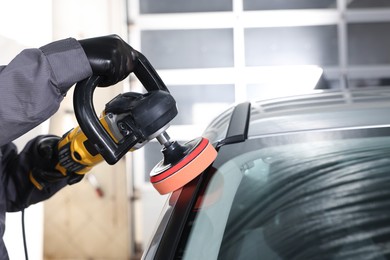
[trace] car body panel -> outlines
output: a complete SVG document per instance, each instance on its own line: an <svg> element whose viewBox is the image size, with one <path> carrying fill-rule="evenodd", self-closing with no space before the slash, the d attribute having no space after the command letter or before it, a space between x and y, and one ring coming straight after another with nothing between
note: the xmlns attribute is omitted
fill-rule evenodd
<svg viewBox="0 0 390 260"><path fill-rule="evenodd" d="M360 145L360 140L367 141L370 145L371 140L365 140L366 137L376 137L386 143L390 134L390 91L386 89L380 89L337 91L324 91L293 97L238 104L229 109L214 120L204 132L204 136L210 139L218 151L218 156L214 163L203 174L181 189L173 193L170 197L161 218L157 231L151 241L150 247L144 252L143 259L181 259L185 254L187 241L190 237L193 221L200 216L206 200L202 195L215 176L226 168L233 169L238 166L233 164L229 161L248 156L252 153L262 153L263 150L272 153L273 149L278 153L287 154L288 148L299 149L299 157L311 149L304 144L320 147L318 154L322 156L324 149L333 149L335 144L342 148L347 139L347 144ZM236 178L238 174L233 174L229 177L223 176L225 184ZM200 256L194 252L192 258L187 255L185 259L195 259ZM236 190L229 190L233 197L229 199L233 201ZM230 209L230 205L219 209L221 211ZM212 238L208 243L218 243ZM236 172L243 171L237 168ZM244 162L241 167L246 167ZM236 182L241 183L238 178Z"/></svg>

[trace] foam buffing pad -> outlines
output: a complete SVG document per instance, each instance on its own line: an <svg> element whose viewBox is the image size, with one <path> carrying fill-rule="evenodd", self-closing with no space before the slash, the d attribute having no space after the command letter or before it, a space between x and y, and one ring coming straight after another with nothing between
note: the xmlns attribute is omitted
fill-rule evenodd
<svg viewBox="0 0 390 260"><path fill-rule="evenodd" d="M199 175L209 166L210 166L217 156L217 152L206 138L198 138L182 145L178 144L175 142L169 147L165 147L162 151L164 155L164 160L160 161L152 170L150 174L150 180L155 189L161 194L166 194L174 191L182 187Z"/></svg>

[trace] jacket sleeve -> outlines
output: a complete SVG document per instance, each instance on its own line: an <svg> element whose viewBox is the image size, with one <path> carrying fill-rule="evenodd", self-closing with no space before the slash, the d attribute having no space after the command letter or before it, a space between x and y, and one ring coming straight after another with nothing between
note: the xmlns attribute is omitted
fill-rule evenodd
<svg viewBox="0 0 390 260"><path fill-rule="evenodd" d="M12 143L0 147L0 154L2 154L1 169L2 187L4 191L6 199L6 208L8 212L12 212L21 210L33 204L40 202L49 198L62 188L67 185L67 179L65 178L48 184L41 190L37 189L30 180L29 175L34 164L32 155L30 154L35 143L38 138L35 138L28 142L22 151L18 153L16 146Z"/></svg>
<svg viewBox="0 0 390 260"><path fill-rule="evenodd" d="M6 66L0 66L0 147L12 141L46 120L57 111L64 96L71 86L80 81L90 76L92 72L89 62L80 44L74 38L70 38L51 43L38 49L27 49L23 51L18 55Z"/></svg>

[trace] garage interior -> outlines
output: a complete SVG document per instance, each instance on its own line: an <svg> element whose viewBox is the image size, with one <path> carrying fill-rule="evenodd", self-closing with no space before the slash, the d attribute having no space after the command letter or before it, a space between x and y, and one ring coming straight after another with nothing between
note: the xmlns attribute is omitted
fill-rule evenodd
<svg viewBox="0 0 390 260"><path fill-rule="evenodd" d="M52 0L1 0L0 18L2 24L0 28L1 64L6 64L23 49L38 47L52 41L69 37L80 39L117 33L134 48L142 52L157 70L177 102L179 113L168 130L171 137L180 141L190 140L200 135L213 118L233 104L247 100L262 99L291 95L315 89L335 89L364 88L376 86L389 87L390 71L390 38L387 33L390 29L390 1L382 0L216 0L212 1L206 0ZM142 252L147 246L168 195L160 196L149 183L149 171L161 159L160 146L155 140L148 145L129 154L113 167L103 163L95 167L81 183L66 188L47 201L28 208L26 212L27 241L30 259L60 260L65 259L140 259ZM72 99L73 93L70 91L56 114L48 121L15 141L20 149L31 137L46 133L61 135L77 125L74 115ZM129 91L146 92L139 81L133 75L112 87L97 90L94 101L97 114L104 110L104 104L120 93ZM11 259L24 259L20 213L9 213L7 217L6 242Z"/></svg>

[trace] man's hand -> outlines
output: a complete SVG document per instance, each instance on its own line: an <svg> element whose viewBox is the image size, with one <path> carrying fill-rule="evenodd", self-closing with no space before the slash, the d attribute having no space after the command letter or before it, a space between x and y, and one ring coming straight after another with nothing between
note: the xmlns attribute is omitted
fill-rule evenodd
<svg viewBox="0 0 390 260"><path fill-rule="evenodd" d="M59 137L52 135L45 135L43 136L39 136L33 140L29 152L30 159L32 163L32 168L30 174L30 180L38 189L42 190L46 184L55 182L66 179L68 184L78 183L83 177L83 175L69 173L65 175L56 169L56 165L58 164L58 150L57 146L60 139Z"/></svg>
<svg viewBox="0 0 390 260"><path fill-rule="evenodd" d="M117 35L106 36L80 40L79 42L84 50L89 61L94 75L103 76L103 81L98 85L101 87L111 86L124 79L133 71L135 63L137 52Z"/></svg>

